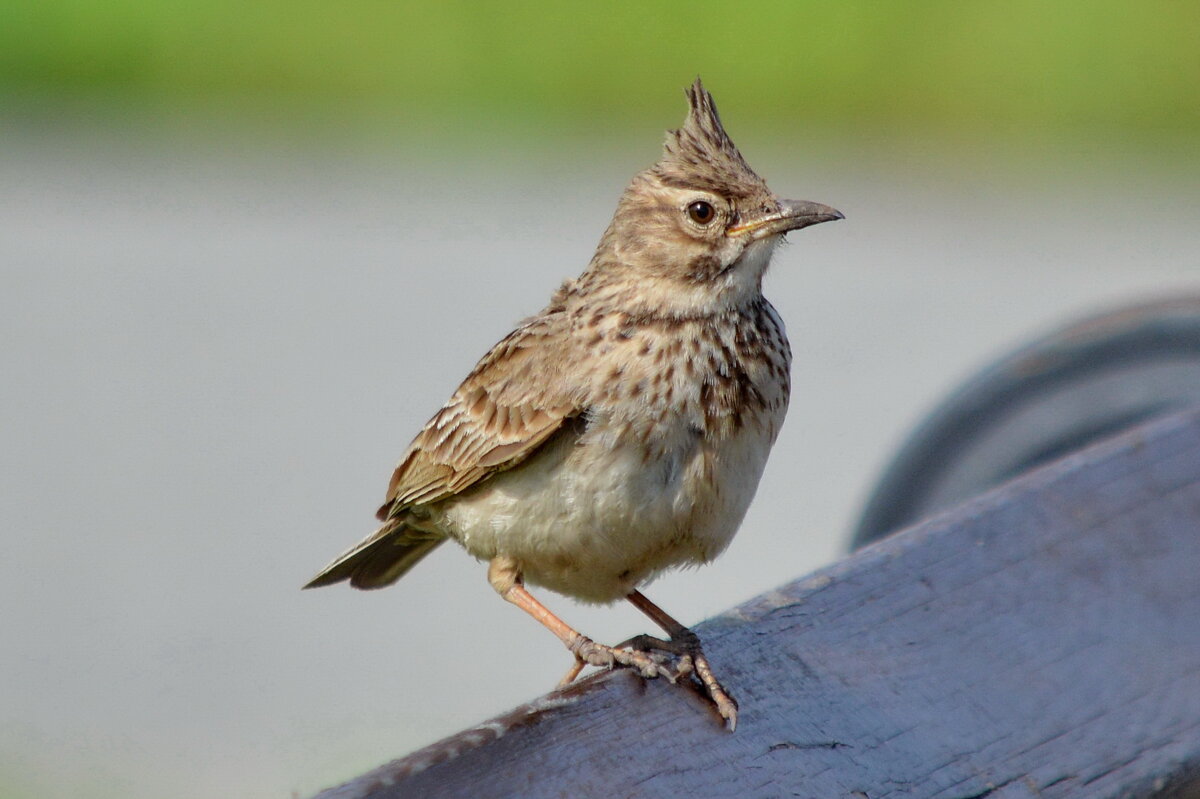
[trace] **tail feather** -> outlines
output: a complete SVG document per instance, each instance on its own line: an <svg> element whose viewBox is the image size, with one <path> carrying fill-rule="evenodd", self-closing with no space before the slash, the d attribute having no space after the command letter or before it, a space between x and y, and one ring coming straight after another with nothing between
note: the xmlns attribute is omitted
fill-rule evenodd
<svg viewBox="0 0 1200 799"><path fill-rule="evenodd" d="M408 527L401 521L390 521L361 542L337 558L305 585L305 589L325 586L348 580L353 587L361 589L381 588L394 583L446 539L419 532Z"/></svg>

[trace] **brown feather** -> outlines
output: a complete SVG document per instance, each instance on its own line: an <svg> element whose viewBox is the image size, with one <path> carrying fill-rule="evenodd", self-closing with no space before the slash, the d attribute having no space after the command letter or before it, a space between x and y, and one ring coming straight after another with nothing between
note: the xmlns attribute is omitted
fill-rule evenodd
<svg viewBox="0 0 1200 799"><path fill-rule="evenodd" d="M384 587L396 581L425 556L445 540L443 537L422 533L397 520L383 525L371 535L338 557L303 587L314 588L334 584L348 579L354 587L363 589Z"/></svg>
<svg viewBox="0 0 1200 799"><path fill-rule="evenodd" d="M304 587L319 587L348 579L355 588L378 588L396 581L445 538L417 531L408 526L410 508L435 502L465 491L494 473L514 467L535 453L565 422L581 413L576 403L570 400L563 381L554 369L555 359L563 357L556 348L544 346L562 320L545 314L521 326L492 349L416 437L391 477L386 499L376 515L385 524L359 544L340 556ZM511 379L518 368L523 372L521 381ZM533 382L523 382L527 374Z"/></svg>
<svg viewBox="0 0 1200 799"><path fill-rule="evenodd" d="M545 344L557 322L551 314L526 323L492 348L436 415L416 437L393 474L379 519L394 518L416 504L428 504L466 490L491 474L517 465L533 453L568 420L582 411L571 398L559 374L553 370L553 361L561 353ZM520 381L511 379L517 371L522 372Z"/></svg>
<svg viewBox="0 0 1200 799"><path fill-rule="evenodd" d="M724 129L712 97L698 79L685 91L689 104L689 113L682 128L668 132L664 145L664 156L652 169L665 185L687 188L705 188L729 198L750 198L768 191L765 183L747 163Z"/></svg>
<svg viewBox="0 0 1200 799"><path fill-rule="evenodd" d="M781 201L749 166L724 129L712 99L698 79L687 92L689 112L681 128L668 133L660 160L631 181L585 272L562 285L545 308L494 346L414 439L394 471L379 516L384 526L328 566L309 587L347 580L368 589L392 583L449 535L478 557L520 556L525 577L574 596L599 600L615 599L638 581L674 564L708 559L725 546L740 519L787 405L790 355L780 321L761 293L761 280L775 245L784 232L842 216L826 207L822 218L800 213L819 204ZM640 455L647 479L674 481L681 464L698 464L679 479L681 494L663 495L661 529L637 527L639 509L660 499L646 495L640 475L621 472ZM522 474L520 466L549 444L556 459ZM562 542L544 543L557 534L565 505L576 528L562 530ZM622 545L605 548L578 543L609 538ZM502 483L499 491L473 490L489 479ZM568 469L566 481L546 476L547 469ZM601 468L620 473L617 481L590 473ZM707 204L709 221L697 220L692 210ZM718 473L721 457L740 466ZM520 494L515 515L504 504Z"/></svg>

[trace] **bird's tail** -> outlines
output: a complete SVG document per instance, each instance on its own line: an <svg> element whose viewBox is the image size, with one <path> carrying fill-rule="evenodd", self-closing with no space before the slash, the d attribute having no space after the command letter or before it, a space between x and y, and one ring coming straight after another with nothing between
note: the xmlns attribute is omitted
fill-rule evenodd
<svg viewBox="0 0 1200 799"><path fill-rule="evenodd" d="M409 528L402 520L391 520L361 542L338 557L305 585L305 589L331 585L348 579L353 587L361 589L380 588L394 583L446 539Z"/></svg>

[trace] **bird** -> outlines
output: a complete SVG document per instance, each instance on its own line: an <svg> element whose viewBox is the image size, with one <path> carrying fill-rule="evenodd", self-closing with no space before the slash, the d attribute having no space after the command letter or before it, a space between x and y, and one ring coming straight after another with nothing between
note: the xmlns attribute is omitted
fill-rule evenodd
<svg viewBox="0 0 1200 799"><path fill-rule="evenodd" d="M629 182L586 270L554 291L548 304L492 347L415 437L391 476L376 531L327 565L304 588L347 582L356 589L390 586L448 539L487 565L487 579L501 597L525 611L559 638L575 659L560 685L571 683L585 666L628 667L646 678L687 679L706 695L728 729L736 729L738 704L716 677L697 635L649 600L641 590L651 579L674 567L708 563L726 549L742 522L786 414L790 393L791 352L782 319L762 293L763 276L784 234L845 216L821 203L780 199L747 163L723 127L712 97L698 77L685 91L689 108L682 127L667 132L661 158ZM643 634L616 646L600 644L565 623L529 591L537 586L589 603L631 602L667 635L666 639Z"/></svg>

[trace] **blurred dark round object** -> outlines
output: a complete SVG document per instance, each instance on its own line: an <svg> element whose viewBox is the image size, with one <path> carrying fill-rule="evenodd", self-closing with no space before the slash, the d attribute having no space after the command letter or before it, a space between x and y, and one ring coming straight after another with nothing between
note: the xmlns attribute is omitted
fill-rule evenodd
<svg viewBox="0 0 1200 799"><path fill-rule="evenodd" d="M867 502L852 542L854 549L965 500L1022 473L1145 420L1200 403L1200 295L1131 306L1085 319L1020 349L989 366L956 391L918 426L886 469Z"/></svg>

